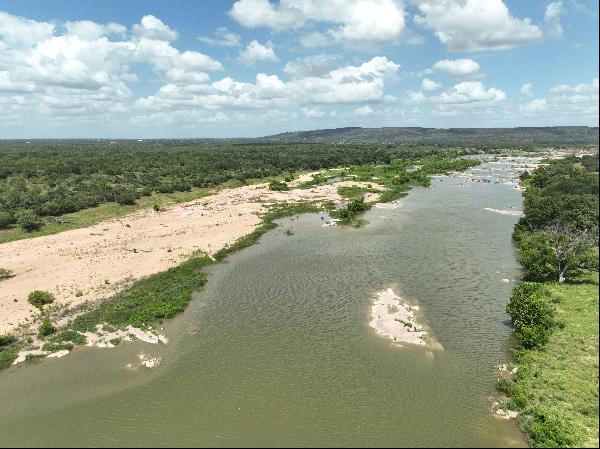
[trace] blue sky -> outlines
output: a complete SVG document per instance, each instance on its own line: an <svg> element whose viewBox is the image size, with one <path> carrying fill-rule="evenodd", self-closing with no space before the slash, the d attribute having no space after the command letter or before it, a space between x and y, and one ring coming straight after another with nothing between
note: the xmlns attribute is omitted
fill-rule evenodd
<svg viewBox="0 0 600 449"><path fill-rule="evenodd" d="M590 0L534 1L470 0L219 0L208 1L154 0L137 1L45 0L0 0L0 138L85 137L151 138L156 137L225 137L258 136L293 130L353 126L497 127L567 125L598 125L598 4Z"/></svg>

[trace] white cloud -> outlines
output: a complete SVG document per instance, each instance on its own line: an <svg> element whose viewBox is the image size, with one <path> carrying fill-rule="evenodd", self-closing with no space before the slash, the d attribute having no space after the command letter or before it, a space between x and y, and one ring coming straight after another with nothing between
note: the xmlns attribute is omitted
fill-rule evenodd
<svg viewBox="0 0 600 449"><path fill-rule="evenodd" d="M83 122L86 116L97 116L100 124L101 115L130 111L133 94L127 83L138 81L138 76L130 71L131 64L143 64L151 67L157 75L176 85L207 82L209 76L201 71L222 69L221 64L213 58L195 51L180 51L169 42L176 38L177 33L154 16L144 16L140 23L132 27L133 33L129 34L124 26L114 23L100 24L87 20L66 22L63 27L0 13L0 91L7 94L20 94L20 101L14 104L25 117L57 121L76 116ZM63 30L62 34L56 34L58 30Z"/></svg>
<svg viewBox="0 0 600 449"><path fill-rule="evenodd" d="M177 37L177 32L164 23L159 19L152 15L146 15L141 20L141 24L135 24L132 29L134 33L140 37L154 40L169 41L174 41Z"/></svg>
<svg viewBox="0 0 600 449"><path fill-rule="evenodd" d="M465 104L481 102L498 102L506 99L506 94L501 90L494 88L486 89L484 85L480 82L471 82L463 82L456 85L450 90L436 97L429 97L432 102L440 104Z"/></svg>
<svg viewBox="0 0 600 449"><path fill-rule="evenodd" d="M375 111L369 106L367 105L364 106L359 108L355 108L353 112L355 116L362 117L370 115Z"/></svg>
<svg viewBox="0 0 600 449"><path fill-rule="evenodd" d="M398 0L330 0L326 2L318 0L281 0L273 4L268 0L237 0L230 11L231 17L247 28L262 27L267 27L277 30L300 28L309 22L322 22L330 25L326 33L330 39L354 45L377 46L388 44L399 41L405 26L404 10L402 2ZM310 46L320 45L324 44L323 34L314 34L304 38L303 44Z"/></svg>
<svg viewBox="0 0 600 449"><path fill-rule="evenodd" d="M546 99L542 98L540 99L535 99L528 103L524 105L520 105L519 107L519 111L521 112L528 113L536 113L546 109Z"/></svg>
<svg viewBox="0 0 600 449"><path fill-rule="evenodd" d="M337 61L339 60L339 56L333 55L320 54L303 58L299 58L286 64L283 69L285 73L293 77L299 78L311 76L320 76L334 69Z"/></svg>
<svg viewBox="0 0 600 449"><path fill-rule="evenodd" d="M319 32L312 32L304 34L300 37L300 42L303 47L311 48L318 47L324 47L329 45L333 42L327 36Z"/></svg>
<svg viewBox="0 0 600 449"><path fill-rule="evenodd" d="M325 114L324 112L319 109L320 108L314 107L316 108L302 108L302 112L306 118L322 118Z"/></svg>
<svg viewBox="0 0 600 449"><path fill-rule="evenodd" d="M563 29L560 22L560 15L562 14L563 6L562 1L557 1L551 3L547 5L544 17L544 23L545 33L547 37L557 39L563 36Z"/></svg>
<svg viewBox="0 0 600 449"><path fill-rule="evenodd" d="M472 59L457 59L453 60L445 59L437 62L433 65L431 70L436 71L442 71L448 73L453 76L467 76L477 74L480 70L480 65Z"/></svg>
<svg viewBox="0 0 600 449"><path fill-rule="evenodd" d="M198 37L198 40L209 45L223 46L230 47L235 47L241 45L241 39L239 35L235 33L231 32L225 27L219 27L215 32L216 38L212 38L204 36Z"/></svg>
<svg viewBox="0 0 600 449"><path fill-rule="evenodd" d="M598 79L596 78L590 84L584 83L575 85L563 84L556 85L550 89L546 97L535 99L525 104L519 105L519 111L526 116L535 117L542 120L547 123L570 123L577 124L584 120L594 120L597 124L598 118L598 112L599 92Z"/></svg>
<svg viewBox="0 0 600 449"><path fill-rule="evenodd" d="M261 44L256 40L253 40L247 47L239 52L238 59L243 63L247 65L253 65L261 61L278 61L278 57L276 55L274 51L270 46L268 47Z"/></svg>
<svg viewBox="0 0 600 449"><path fill-rule="evenodd" d="M522 44L541 41L544 37L542 29L527 18L523 19L513 17L507 7L502 0L414 0L421 14L414 17L415 22L424 27L432 29L441 42L448 46L451 51L469 51L502 50L512 48Z"/></svg>
<svg viewBox="0 0 600 449"><path fill-rule="evenodd" d="M19 48L26 48L31 46L38 42L49 38L54 33L54 25L47 22L40 22L16 16L0 11L0 36L3 42L10 47Z"/></svg>
<svg viewBox="0 0 600 449"><path fill-rule="evenodd" d="M522 86L520 90L521 94L528 97L532 97L533 95L532 89L533 87L532 83L527 83L523 85Z"/></svg>
<svg viewBox="0 0 600 449"><path fill-rule="evenodd" d="M432 91L437 89L441 87L442 86L441 84L431 80L425 77L422 81L421 85L421 89L425 91Z"/></svg>
<svg viewBox="0 0 600 449"><path fill-rule="evenodd" d="M347 104L355 104L391 101L393 98L385 94L385 82L394 80L400 66L384 57L376 57L358 66L347 66L334 69L320 76L310 76L294 79L286 83L275 75L257 74L255 83L239 82L230 77L226 77L211 84L205 83L194 85L179 85L173 82L163 85L154 95L138 99L135 104L139 109L162 110L194 108L219 109L240 109L273 108L286 105ZM305 109L314 112L319 110L312 106Z"/></svg>

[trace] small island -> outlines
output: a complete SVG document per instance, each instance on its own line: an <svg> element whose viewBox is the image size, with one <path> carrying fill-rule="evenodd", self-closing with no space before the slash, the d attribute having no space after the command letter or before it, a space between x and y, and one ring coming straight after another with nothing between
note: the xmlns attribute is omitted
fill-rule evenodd
<svg viewBox="0 0 600 449"><path fill-rule="evenodd" d="M423 326L416 320L414 311L418 310L418 306L412 306L395 294L391 287L377 293L377 297L373 301L370 326L379 334L387 337L400 344L404 343L420 345L427 345L427 339L426 341L427 332L423 331Z"/></svg>

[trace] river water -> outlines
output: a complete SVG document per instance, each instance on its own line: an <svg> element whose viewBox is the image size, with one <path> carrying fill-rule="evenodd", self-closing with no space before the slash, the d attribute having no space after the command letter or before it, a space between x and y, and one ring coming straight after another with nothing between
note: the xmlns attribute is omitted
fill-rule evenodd
<svg viewBox="0 0 600 449"><path fill-rule="evenodd" d="M485 209L519 210L522 196L511 184L475 181L483 175L504 174L507 166L491 163L470 172L475 180L460 177L436 178L432 188L414 188L397 209L374 208L364 215L369 222L365 228L323 227L318 213L282 220L279 228L263 236L259 243L229 257L225 263L211 267L212 277L202 292L196 294L187 311L164 325L170 344L158 346L137 342L110 349L79 349L61 360L51 359L0 373L0 446L476 446L526 446L526 441L515 423L495 417L490 411L495 395L496 363L506 361L511 331L504 308L519 272L510 235L517 218ZM422 318L444 350L432 352L421 347L397 347L393 342L376 334L369 325L372 300L376 292L389 288L421 307ZM159 368L126 369L125 364L136 361L141 351L163 359Z"/></svg>

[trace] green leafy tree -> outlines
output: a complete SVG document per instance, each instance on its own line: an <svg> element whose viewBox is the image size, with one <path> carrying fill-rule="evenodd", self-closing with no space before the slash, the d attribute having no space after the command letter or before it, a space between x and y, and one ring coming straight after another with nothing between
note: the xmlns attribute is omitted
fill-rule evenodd
<svg viewBox="0 0 600 449"><path fill-rule="evenodd" d="M529 282L523 282L514 288L509 302L506 309L513 322L516 336L525 348L534 348L543 346L547 343L555 325L554 311L548 300L548 293L546 288L541 284Z"/></svg>

